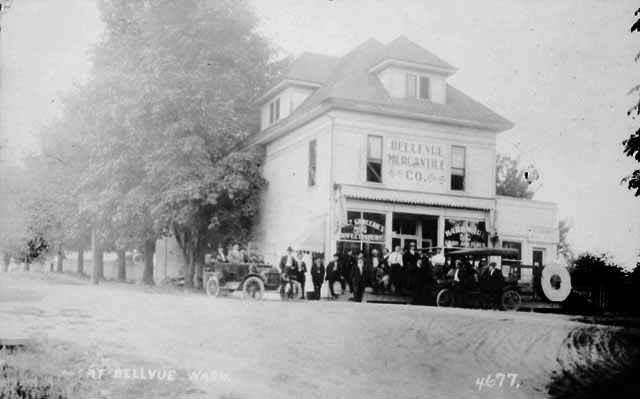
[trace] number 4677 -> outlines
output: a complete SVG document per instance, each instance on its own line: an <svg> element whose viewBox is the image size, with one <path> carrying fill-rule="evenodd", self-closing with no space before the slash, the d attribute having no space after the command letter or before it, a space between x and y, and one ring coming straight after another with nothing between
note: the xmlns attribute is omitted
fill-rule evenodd
<svg viewBox="0 0 640 399"><path fill-rule="evenodd" d="M491 374L487 375L487 377L478 377L476 380L476 385L479 391L485 387L489 388L493 388L512 387L519 388L520 385L517 381L518 373L499 373Z"/></svg>

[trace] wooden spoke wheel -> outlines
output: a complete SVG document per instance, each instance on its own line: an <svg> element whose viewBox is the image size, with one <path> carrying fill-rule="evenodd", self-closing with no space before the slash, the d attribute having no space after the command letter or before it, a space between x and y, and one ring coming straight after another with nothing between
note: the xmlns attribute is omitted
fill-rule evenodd
<svg viewBox="0 0 640 399"><path fill-rule="evenodd" d="M265 287L264 283L262 279L256 276L249 276L244 282L242 286L243 298L247 299L260 300L263 298Z"/></svg>
<svg viewBox="0 0 640 399"><path fill-rule="evenodd" d="M446 288L439 291L436 298L436 305L439 307L450 307L454 305L454 294L452 290L447 288Z"/></svg>
<svg viewBox="0 0 640 399"><path fill-rule="evenodd" d="M505 310L515 311L518 310L521 305L522 300L520 295L517 291L513 290L506 290L502 295L501 301L502 305Z"/></svg>
<svg viewBox="0 0 640 399"><path fill-rule="evenodd" d="M205 286L206 292L208 296L216 297L219 295L220 291L220 286L218 278L215 276L211 276L207 281Z"/></svg>

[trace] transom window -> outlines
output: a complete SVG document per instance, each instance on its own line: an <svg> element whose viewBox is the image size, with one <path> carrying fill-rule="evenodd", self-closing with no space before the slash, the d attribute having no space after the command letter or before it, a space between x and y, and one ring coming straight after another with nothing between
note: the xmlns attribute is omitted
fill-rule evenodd
<svg viewBox="0 0 640 399"><path fill-rule="evenodd" d="M382 136L369 135L367 139L367 156L366 179L369 182L376 182L378 183L382 182Z"/></svg>
<svg viewBox="0 0 640 399"><path fill-rule="evenodd" d="M465 190L465 147L459 146L452 146L451 158L451 190L461 191Z"/></svg>

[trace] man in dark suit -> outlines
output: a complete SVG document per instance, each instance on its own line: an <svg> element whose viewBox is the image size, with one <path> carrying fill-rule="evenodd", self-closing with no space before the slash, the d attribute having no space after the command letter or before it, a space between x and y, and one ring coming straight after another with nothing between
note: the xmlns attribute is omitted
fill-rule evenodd
<svg viewBox="0 0 640 399"><path fill-rule="evenodd" d="M361 302L363 298L366 281L366 272L364 256L360 254L356 262L356 265L353 269L351 279L354 297L350 299L357 302Z"/></svg>
<svg viewBox="0 0 640 399"><path fill-rule="evenodd" d="M321 293L321 288L325 275L325 268L323 264L323 259L320 257L316 257L314 261L310 271L314 288L314 299L319 300Z"/></svg>
<svg viewBox="0 0 640 399"><path fill-rule="evenodd" d="M502 292L505 282L504 277L501 270L497 269L497 266L495 262L491 262L488 269L487 276L487 286L488 292L494 305L499 307L501 304L501 300Z"/></svg>
<svg viewBox="0 0 640 399"><path fill-rule="evenodd" d="M356 261L356 259L351 249L349 249L346 254L341 261L342 273L341 280L343 292L345 292L346 288L345 283L349 288L350 292L354 292L352 284L351 278Z"/></svg>
<svg viewBox="0 0 640 399"><path fill-rule="evenodd" d="M405 286L413 293L419 283L416 281L417 277L417 265L419 257L416 249L416 245L413 241L409 246L409 250L404 254L403 260L403 264L405 268L407 274L406 275Z"/></svg>
<svg viewBox="0 0 640 399"><path fill-rule="evenodd" d="M326 274L325 279L328 283L330 292L332 298L336 298L337 296L334 291L333 286L336 281L341 281L342 271L339 255L336 252L333 256L333 260L327 265L326 270Z"/></svg>
<svg viewBox="0 0 640 399"><path fill-rule="evenodd" d="M294 273L292 272L297 272L298 264L293 254L293 249L289 246L287 249L287 254L281 258L279 266L281 273L287 276Z"/></svg>

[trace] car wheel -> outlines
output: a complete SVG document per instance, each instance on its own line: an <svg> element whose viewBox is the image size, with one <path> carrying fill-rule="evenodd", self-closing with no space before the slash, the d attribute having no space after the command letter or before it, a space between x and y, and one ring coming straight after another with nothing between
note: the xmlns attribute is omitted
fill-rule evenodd
<svg viewBox="0 0 640 399"><path fill-rule="evenodd" d="M453 306L454 302L454 297L453 292L449 289L446 288L439 291L436 298L436 305L439 307L449 307Z"/></svg>
<svg viewBox="0 0 640 399"><path fill-rule="evenodd" d="M506 290L502 295L501 301L502 305L505 310L515 311L518 310L521 305L521 297L519 293L514 290Z"/></svg>
<svg viewBox="0 0 640 399"><path fill-rule="evenodd" d="M244 282L242 287L243 293L243 298L248 299L261 300L263 297L265 289L264 283L262 279L256 276L252 276L247 278Z"/></svg>
<svg viewBox="0 0 640 399"><path fill-rule="evenodd" d="M219 282L217 278L218 277L212 276L207 280L205 288L207 295L215 297L219 296L220 288Z"/></svg>

